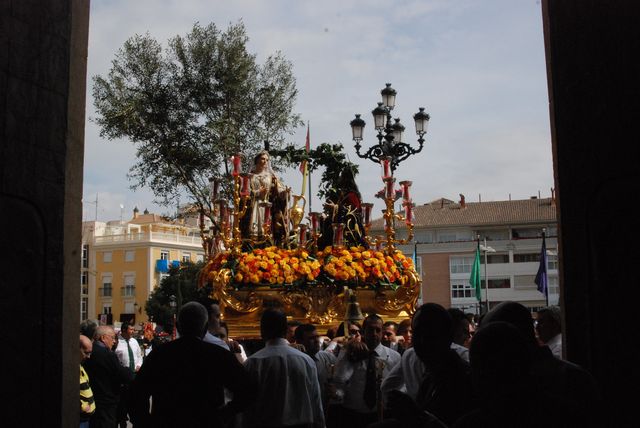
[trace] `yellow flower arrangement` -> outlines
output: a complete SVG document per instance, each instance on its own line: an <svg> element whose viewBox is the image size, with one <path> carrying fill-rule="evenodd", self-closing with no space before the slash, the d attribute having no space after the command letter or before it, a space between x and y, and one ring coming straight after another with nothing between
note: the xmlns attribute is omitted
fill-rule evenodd
<svg viewBox="0 0 640 428"><path fill-rule="evenodd" d="M212 279L221 268L228 268L233 272L232 283L236 286L259 285L282 286L304 286L324 278L329 281L336 281L358 286L372 286L385 285L396 288L407 283L409 272L415 272L413 261L398 250L392 255L362 247L338 248L329 246L312 256L304 249L287 250L274 247L253 250L242 254L237 258L227 252L220 253L204 267L208 278Z"/></svg>

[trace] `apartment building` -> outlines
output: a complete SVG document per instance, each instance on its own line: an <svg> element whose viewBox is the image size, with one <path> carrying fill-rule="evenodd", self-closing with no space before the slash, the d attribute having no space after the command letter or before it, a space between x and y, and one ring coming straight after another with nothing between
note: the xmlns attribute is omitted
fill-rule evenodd
<svg viewBox="0 0 640 428"><path fill-rule="evenodd" d="M98 319L101 323L111 324L131 320L137 323L148 321L144 308L145 303L151 293L168 273L169 267L187 261L199 261L205 259L198 228L192 223L181 221L169 221L158 215L145 212L141 214L135 209L131 220L102 222L92 221L83 223L81 278L81 319Z"/></svg>
<svg viewBox="0 0 640 428"><path fill-rule="evenodd" d="M418 268L422 278L421 298L423 302L434 302L444 306L462 308L465 312L482 313L488 304L490 308L503 301L517 301L534 310L547 305L547 298L538 291L534 280L539 267L543 233L545 229L548 264L547 268L549 289L548 304L558 304L557 222L555 201L551 198L486 202L465 202L463 195L458 202L442 198L414 208L414 238L411 244L398 247L407 255L416 254ZM469 281L479 237L481 247L481 267L482 295L479 303ZM383 234L383 219L373 221L371 234ZM406 226L398 225L397 238L406 237Z"/></svg>

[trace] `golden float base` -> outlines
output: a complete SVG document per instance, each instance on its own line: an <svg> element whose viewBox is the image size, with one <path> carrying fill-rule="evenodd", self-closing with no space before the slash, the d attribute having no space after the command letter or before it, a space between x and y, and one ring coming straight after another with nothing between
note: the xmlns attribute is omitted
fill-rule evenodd
<svg viewBox="0 0 640 428"><path fill-rule="evenodd" d="M260 338L259 323L264 308L275 307L282 308L290 319L316 324L322 333L330 326L335 326L344 320L348 299L348 293L332 284L317 283L303 288L290 289L283 287L260 286L243 289L236 289L231 285L232 275L230 269L222 269L211 276L212 293L211 297L219 302L223 318L229 326L229 333L231 337ZM378 313L385 321L409 318L415 311L420 288L420 281L416 273L408 272L408 282L396 289L379 287L375 289L368 287L357 287L352 289L364 315Z"/></svg>

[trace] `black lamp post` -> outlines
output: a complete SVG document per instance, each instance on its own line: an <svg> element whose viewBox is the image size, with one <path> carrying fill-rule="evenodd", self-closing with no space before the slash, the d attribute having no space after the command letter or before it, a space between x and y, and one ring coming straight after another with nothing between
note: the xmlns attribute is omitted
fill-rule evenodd
<svg viewBox="0 0 640 428"><path fill-rule="evenodd" d="M365 122L358 113L350 123L357 155L361 158L368 159L380 164L382 159L389 159L391 170L395 171L398 164L412 155L420 152L425 141L423 137L427 131L427 127L430 116L425 112L423 107L413 116L419 145L417 149L415 149L403 141L403 132L405 128L397 117L393 123L391 113L395 105L397 91L391 87L391 83L387 83L385 88L381 90L382 100L372 112L374 119L374 126L377 131L378 144L370 147L364 154L360 154L361 144Z"/></svg>
<svg viewBox="0 0 640 428"><path fill-rule="evenodd" d="M173 320L172 339L173 341L176 337L176 308L177 304L176 301L176 297L175 295L171 295L169 304L171 308L172 312Z"/></svg>

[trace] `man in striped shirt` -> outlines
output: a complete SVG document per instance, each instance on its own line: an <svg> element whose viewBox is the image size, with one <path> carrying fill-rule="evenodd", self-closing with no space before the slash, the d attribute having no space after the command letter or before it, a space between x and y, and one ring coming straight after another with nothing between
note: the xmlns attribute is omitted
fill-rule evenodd
<svg viewBox="0 0 640 428"><path fill-rule="evenodd" d="M80 428L89 428L89 418L94 413L96 408L88 376L81 364L80 367ZM84 362L91 355L92 349L92 341L87 337L83 335L79 335L80 349L80 354L81 362Z"/></svg>

